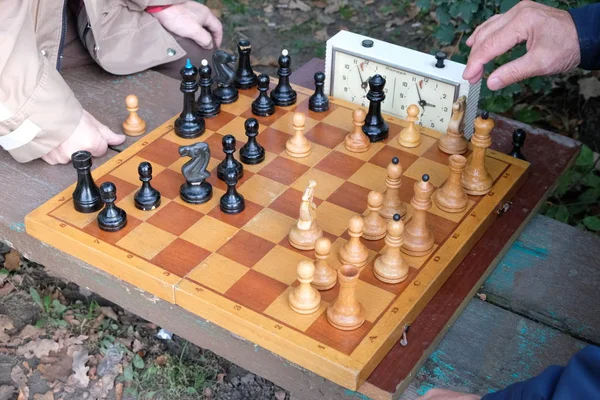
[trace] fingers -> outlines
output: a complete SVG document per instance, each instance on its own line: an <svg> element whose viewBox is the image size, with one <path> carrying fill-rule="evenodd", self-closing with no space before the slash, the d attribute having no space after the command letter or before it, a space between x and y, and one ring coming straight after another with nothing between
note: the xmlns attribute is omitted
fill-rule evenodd
<svg viewBox="0 0 600 400"><path fill-rule="evenodd" d="M126 139L126 136L121 134L117 134L107 127L103 125L99 130L101 134L109 146L113 146L122 144Z"/></svg>
<svg viewBox="0 0 600 400"><path fill-rule="evenodd" d="M208 9L208 14L204 26L205 28L212 33L212 38L214 43L216 47L220 47L222 42L223 36L223 28L221 23L217 17Z"/></svg>
<svg viewBox="0 0 600 400"><path fill-rule="evenodd" d="M213 38L211 34L205 29L199 25L191 31L190 39L194 40L199 46L205 49L213 49Z"/></svg>
<svg viewBox="0 0 600 400"><path fill-rule="evenodd" d="M476 27L476 28L469 38L467 39L466 44L470 47L472 47L481 33L485 31L490 29L490 27L494 26L493 21L497 21L499 19L504 15L502 14L496 14L491 17L486 21L480 25Z"/></svg>
<svg viewBox="0 0 600 400"><path fill-rule="evenodd" d="M531 53L528 53L519 58L501 66L490 75L487 80L487 85L490 90L499 90L509 85L537 75L539 74L538 68Z"/></svg>

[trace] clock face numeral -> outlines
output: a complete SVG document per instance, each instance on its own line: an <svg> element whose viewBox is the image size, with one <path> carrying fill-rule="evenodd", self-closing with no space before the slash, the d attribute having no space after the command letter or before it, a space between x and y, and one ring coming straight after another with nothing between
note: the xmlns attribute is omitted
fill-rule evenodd
<svg viewBox="0 0 600 400"><path fill-rule="evenodd" d="M402 118L407 118L406 110L410 104L418 105L420 110L418 124L444 133L451 116L452 104L455 96L456 86L431 78L392 68L374 61L336 51L334 59L334 69L331 77L334 83L331 94L336 97L368 108L369 102L366 96L369 90L368 81L374 74L379 74L386 79L386 85L384 89L385 99L382 103L382 112Z"/></svg>

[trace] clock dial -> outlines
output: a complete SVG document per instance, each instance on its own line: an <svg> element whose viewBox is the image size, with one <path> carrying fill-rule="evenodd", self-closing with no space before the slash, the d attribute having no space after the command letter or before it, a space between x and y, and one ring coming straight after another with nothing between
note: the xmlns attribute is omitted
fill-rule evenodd
<svg viewBox="0 0 600 400"><path fill-rule="evenodd" d="M420 109L418 124L425 127L444 133L451 118L452 103L456 100L456 86L442 81L406 71L390 67L383 64L339 51L335 51L332 96L354 103L368 108L369 102L366 96L369 89L368 82L369 78L376 74L382 75L386 80L385 93L386 97L382 104L382 112L404 119L407 115L406 110L410 104L417 104Z"/></svg>

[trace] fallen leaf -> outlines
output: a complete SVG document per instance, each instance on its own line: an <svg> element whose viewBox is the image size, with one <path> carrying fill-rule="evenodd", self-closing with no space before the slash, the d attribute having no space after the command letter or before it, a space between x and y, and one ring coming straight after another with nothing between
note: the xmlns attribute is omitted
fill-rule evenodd
<svg viewBox="0 0 600 400"><path fill-rule="evenodd" d="M137 353L141 350L144 349L144 345L140 340L136 339L133 341L133 345L132 352Z"/></svg>
<svg viewBox="0 0 600 400"><path fill-rule="evenodd" d="M8 400L12 399L15 392L15 388L11 386L6 385L2 385L1 387L0 385L0 400Z"/></svg>
<svg viewBox="0 0 600 400"><path fill-rule="evenodd" d="M481 299L479 300L486 301L487 297L486 294L478 293L477 292L477 296Z"/></svg>
<svg viewBox="0 0 600 400"><path fill-rule="evenodd" d="M37 339L22 346L17 349L17 354L23 356L27 359L30 359L34 357L41 358L49 355L50 351L58 352L59 348L59 344L53 340L47 339Z"/></svg>
<svg viewBox="0 0 600 400"><path fill-rule="evenodd" d="M337 13L345 2L344 0L337 0L328 2L329 4L325 7L324 11L326 14L330 14Z"/></svg>
<svg viewBox="0 0 600 400"><path fill-rule="evenodd" d="M579 93L583 96L586 101L591 98L598 97L600 96L600 79L593 77L588 77L580 79L578 82L579 86Z"/></svg>
<svg viewBox="0 0 600 400"><path fill-rule="evenodd" d="M224 379L226 375L225 373L220 373L218 374L217 375L217 379L216 381L218 384L222 384L224 381Z"/></svg>
<svg viewBox="0 0 600 400"><path fill-rule="evenodd" d="M311 11L311 7L302 1L300 0L291 0L288 6L289 9L296 9L305 12L307 12Z"/></svg>
<svg viewBox="0 0 600 400"><path fill-rule="evenodd" d="M327 2L326 1L318 0L313 2L313 6L323 9L324 8L327 6Z"/></svg>
<svg viewBox="0 0 600 400"><path fill-rule="evenodd" d="M74 373L75 381L79 387L84 388L89 385L89 378L87 374L89 367L86 367L89 358L88 351L85 349L81 348L73 352L73 358L72 369Z"/></svg>
<svg viewBox="0 0 600 400"><path fill-rule="evenodd" d="M20 253L13 249L11 249L9 253L5 255L5 257L4 268L5 268L10 271L14 271L18 269L20 265L20 261L21 257Z"/></svg>
<svg viewBox="0 0 600 400"><path fill-rule="evenodd" d="M329 39L329 35L326 28L325 28L315 32L314 37L315 40L319 42L325 42Z"/></svg>
<svg viewBox="0 0 600 400"><path fill-rule="evenodd" d="M4 331L14 329L14 326L12 321L8 316L4 315L0 315L0 343L8 343L10 340L10 336Z"/></svg>
<svg viewBox="0 0 600 400"><path fill-rule="evenodd" d="M34 396L34 400L54 400L54 395L52 390L51 390L46 393L42 395L40 394L35 394Z"/></svg>
<svg viewBox="0 0 600 400"><path fill-rule="evenodd" d="M6 282L0 289L0 297L3 297L9 294L14 290L15 290L15 286L11 283L13 282Z"/></svg>
<svg viewBox="0 0 600 400"><path fill-rule="evenodd" d="M102 314L103 314L107 317L114 320L114 321L118 321L118 317L117 315L111 307L100 307Z"/></svg>
<svg viewBox="0 0 600 400"><path fill-rule="evenodd" d="M285 400L286 396L286 392L284 391L278 391L274 393L276 400Z"/></svg>
<svg viewBox="0 0 600 400"><path fill-rule="evenodd" d="M123 386L124 386L122 382L119 382L115 387L115 399L118 400L122 400L123 392Z"/></svg>
<svg viewBox="0 0 600 400"><path fill-rule="evenodd" d="M20 388L19 395L17 399L18 400L27 400L29 397L29 388L27 387L22 387L24 388Z"/></svg>
<svg viewBox="0 0 600 400"><path fill-rule="evenodd" d="M21 286L24 278L20 275L14 275L12 278L13 283L17 285L15 286Z"/></svg>
<svg viewBox="0 0 600 400"><path fill-rule="evenodd" d="M11 373L11 378L14 383L20 388L26 387L27 383L27 378L24 373L20 366L16 365L12 368Z"/></svg>
<svg viewBox="0 0 600 400"><path fill-rule="evenodd" d="M47 357L43 358L37 368L47 381L51 383L58 381L66 382L69 376L71 375L73 360L71 356L67 354L67 349L63 348L61 352L54 357Z"/></svg>
<svg viewBox="0 0 600 400"><path fill-rule="evenodd" d="M64 315L63 318L65 321L71 325L75 326L79 326L81 323L80 321L76 320L74 315Z"/></svg>
<svg viewBox="0 0 600 400"><path fill-rule="evenodd" d="M207 398L211 398L213 394L213 392L211 388L210 387L206 387L208 388L205 388L204 392L204 396Z"/></svg>
<svg viewBox="0 0 600 400"><path fill-rule="evenodd" d="M166 365L168 361L168 359L165 355L161 355L157 357L155 361L157 365L162 366Z"/></svg>
<svg viewBox="0 0 600 400"><path fill-rule="evenodd" d="M265 6L263 9L264 12L268 14L273 12L274 11L274 7L273 4L268 4L270 5Z"/></svg>

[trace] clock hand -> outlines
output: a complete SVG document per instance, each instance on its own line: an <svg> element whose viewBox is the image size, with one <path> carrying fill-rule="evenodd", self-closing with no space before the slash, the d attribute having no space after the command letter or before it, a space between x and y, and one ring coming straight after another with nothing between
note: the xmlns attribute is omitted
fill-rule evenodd
<svg viewBox="0 0 600 400"><path fill-rule="evenodd" d="M419 99L419 105L424 108L425 106L430 105L428 106L433 106L433 105L426 102L427 101L422 100L420 93L418 84L416 82L415 84L417 91Z"/></svg>
<svg viewBox="0 0 600 400"><path fill-rule="evenodd" d="M437 107L435 105L425 102L425 105L433 107Z"/></svg>
<svg viewBox="0 0 600 400"><path fill-rule="evenodd" d="M356 66L359 74L359 78L361 82L361 86L366 93L366 88L367 86L365 81L363 80L361 72L359 67L358 65Z"/></svg>

